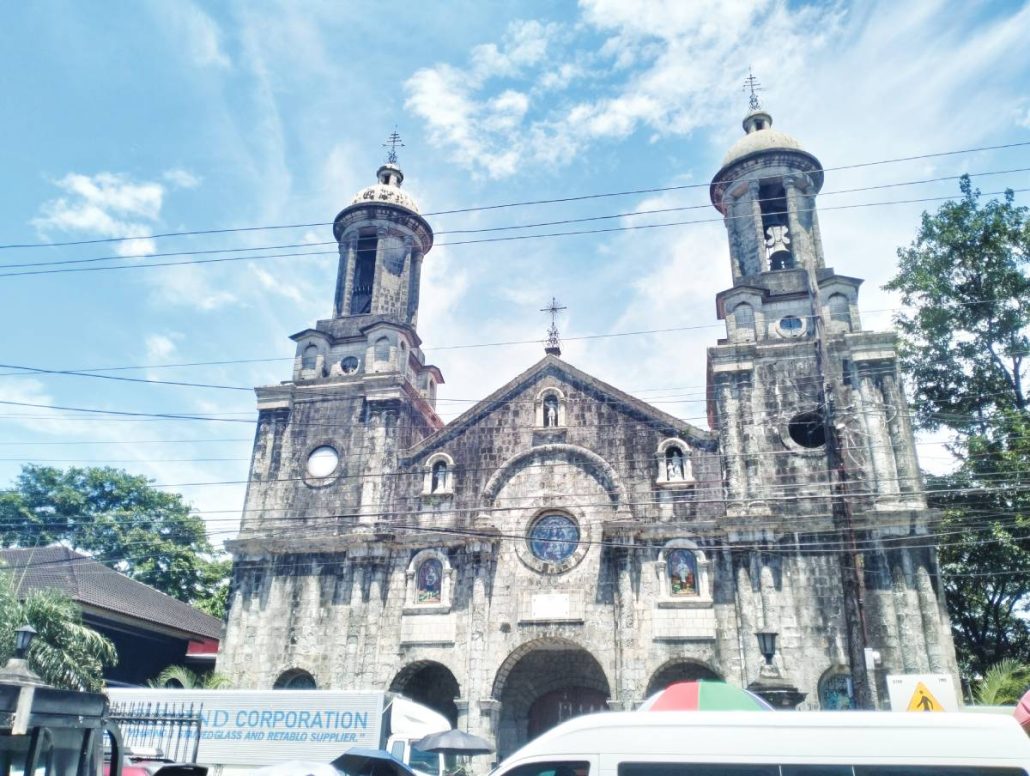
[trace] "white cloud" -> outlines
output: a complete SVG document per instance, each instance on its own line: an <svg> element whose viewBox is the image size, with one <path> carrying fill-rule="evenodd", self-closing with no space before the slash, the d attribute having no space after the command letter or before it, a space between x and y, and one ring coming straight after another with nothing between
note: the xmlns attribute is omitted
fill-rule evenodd
<svg viewBox="0 0 1030 776"><path fill-rule="evenodd" d="M221 28L211 17L195 4L182 0L174 3L161 5L167 33L173 37L178 47L188 55L195 66L206 68L225 69L231 67L232 61L223 48Z"/></svg>
<svg viewBox="0 0 1030 776"><path fill-rule="evenodd" d="M177 351L177 341L182 340L182 334L173 333L171 334L152 334L147 336L145 340L146 354L147 361L154 362L167 362Z"/></svg>
<svg viewBox="0 0 1030 776"><path fill-rule="evenodd" d="M125 174L102 172L92 176L71 172L53 183L65 194L41 204L40 215L31 222L45 236L57 231L85 236L139 238L118 243L114 249L121 255L149 254L155 251L154 241L146 238L159 220L165 191L160 182L135 182Z"/></svg>
<svg viewBox="0 0 1030 776"><path fill-rule="evenodd" d="M202 178L186 170L180 168L176 168L165 171L162 177L169 183L177 188L190 189L198 187L202 183Z"/></svg>
<svg viewBox="0 0 1030 776"><path fill-rule="evenodd" d="M235 303L239 300L234 293L215 287L212 282L219 276L205 268L201 268L188 264L182 264L178 266L155 268L147 273L147 279L151 285L153 301L164 305L192 307L204 311L212 311Z"/></svg>
<svg viewBox="0 0 1030 776"><path fill-rule="evenodd" d="M252 264L250 268L251 273L262 289L284 297L298 304L302 304L306 301L304 295L298 286L284 280L261 267Z"/></svg>
<svg viewBox="0 0 1030 776"><path fill-rule="evenodd" d="M671 134L681 135L719 119L728 101L739 95L727 85L727 77L742 78L746 70L740 51L769 51L767 41L776 40L775 54L756 54L756 66L773 61L778 72L794 73L816 56L839 25L839 14L834 8L790 10L784 0L626 3L615 0L585 0L582 4L582 23L576 30L533 22L512 23L500 44L481 44L472 50L465 69L446 63L417 71L407 82L407 107L427 121L433 143L450 151L455 162L493 178L509 177L527 163L569 162L576 153L597 142L624 139L643 127L655 138ZM588 100L579 95L534 109L531 94L565 90L582 78L590 78L599 88ZM565 45L565 38L601 32L608 37L596 52L584 53L582 46ZM496 79L525 81L523 89L509 88L498 96L489 95Z"/></svg>

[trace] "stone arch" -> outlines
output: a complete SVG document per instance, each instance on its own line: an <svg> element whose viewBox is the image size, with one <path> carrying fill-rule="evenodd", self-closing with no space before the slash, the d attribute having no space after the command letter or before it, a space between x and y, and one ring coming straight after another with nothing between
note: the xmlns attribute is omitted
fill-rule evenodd
<svg viewBox="0 0 1030 776"><path fill-rule="evenodd" d="M423 467L423 495L446 495L453 494L455 464L453 458L445 452L439 451L427 459Z"/></svg>
<svg viewBox="0 0 1030 776"><path fill-rule="evenodd" d="M542 637L525 643L511 652L497 670L492 689L492 697L501 703L496 737L499 757L503 758L544 730L577 714L606 710L611 694L611 684L603 666L587 649L572 640L559 637Z"/></svg>
<svg viewBox="0 0 1030 776"><path fill-rule="evenodd" d="M569 463L578 465L587 473L594 477L604 488L613 506L618 507L625 503L625 489L617 473L612 466L600 456L585 448L573 444L556 443L537 446L515 454L502 463L490 478L483 491L483 498L490 505L506 482L517 473L517 466L527 459L536 458L551 459L565 457Z"/></svg>
<svg viewBox="0 0 1030 776"><path fill-rule="evenodd" d="M306 670L299 668L290 668L280 673L273 685L273 689L317 689L318 685L316 680L312 674Z"/></svg>
<svg viewBox="0 0 1030 776"><path fill-rule="evenodd" d="M319 356L319 349L317 345L312 343L306 346L302 351L301 368L305 370L312 370L316 369L318 356Z"/></svg>
<svg viewBox="0 0 1030 776"><path fill-rule="evenodd" d="M567 401L564 393L556 387L546 387L536 394L534 404L535 426L539 428L560 428L566 426L566 417Z"/></svg>
<svg viewBox="0 0 1030 776"><path fill-rule="evenodd" d="M688 483L694 481L692 462L690 456L691 450L688 444L682 439L671 437L663 440L656 449L656 455L658 468L656 480L659 484L674 483Z"/></svg>
<svg viewBox="0 0 1030 776"><path fill-rule="evenodd" d="M823 674L817 682L819 708L823 710L845 710L855 708L854 694L851 674L846 666L838 665L829 667Z"/></svg>
<svg viewBox="0 0 1030 776"><path fill-rule="evenodd" d="M448 666L434 660L419 660L406 665L396 674L389 687L390 691L399 693L438 712L447 718L453 727L457 725L458 715L455 699L460 698L460 686L453 672Z"/></svg>
<svg viewBox="0 0 1030 776"><path fill-rule="evenodd" d="M668 660L653 673L648 683L644 697L646 698L676 682L700 680L704 679L713 680L722 680L721 676L702 661L681 657Z"/></svg>

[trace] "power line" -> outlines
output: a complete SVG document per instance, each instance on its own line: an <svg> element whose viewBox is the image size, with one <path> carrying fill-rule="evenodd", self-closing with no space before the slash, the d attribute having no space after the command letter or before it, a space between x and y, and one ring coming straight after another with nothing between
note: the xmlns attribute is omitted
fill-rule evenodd
<svg viewBox="0 0 1030 776"><path fill-rule="evenodd" d="M109 261L122 261L168 257L256 251L329 246L339 244L334 241L287 243L272 245L154 252L133 254L118 254L95 257L34 262L1 264L0 268L7 269L82 264ZM435 232L435 236L457 234L476 234L598 221L711 208L711 203L631 211L596 216L531 223L466 229L439 230ZM955 180L965 177L984 177L1011 174L1030 171L1030 167L935 177L820 192L821 197ZM776 197L757 198L758 203L776 201Z"/></svg>
<svg viewBox="0 0 1030 776"><path fill-rule="evenodd" d="M302 257L336 255L335 251L316 251L215 258L176 262L159 262L99 267L79 267L0 273L0 277L15 277L157 268L163 267ZM454 246L498 242L506 242L557 237L579 236L712 223L723 223L727 220L738 218L751 218L750 213L745 215L636 225L499 237L436 243L440 246ZM830 211L903 204L911 204L953 200L955 196L943 196L863 203L825 207L821 208L822 212ZM1024 193L1030 189L1025 188L983 193L987 196L993 196L1009 192ZM816 207L798 210L798 212L816 212Z"/></svg>
<svg viewBox="0 0 1030 776"><path fill-rule="evenodd" d="M332 225L332 222L317 222L179 231L158 233L142 236L123 236L59 242L17 243L0 244L0 249L62 247L197 235L205 235L274 230L309 228ZM527 206L556 204L595 199L658 193L697 188L707 189L710 183L695 183L664 187L656 187L546 199L459 208L424 213L423 217L485 211ZM1030 145L1030 140L1013 143L985 146L877 160L817 169L811 172L825 172L863 168L874 166L988 151L1002 150Z"/></svg>

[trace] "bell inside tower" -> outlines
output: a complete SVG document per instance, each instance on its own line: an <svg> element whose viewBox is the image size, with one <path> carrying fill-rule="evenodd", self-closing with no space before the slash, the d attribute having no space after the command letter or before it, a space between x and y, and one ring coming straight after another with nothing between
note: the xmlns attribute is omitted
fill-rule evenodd
<svg viewBox="0 0 1030 776"><path fill-rule="evenodd" d="M352 316L371 313L371 305L378 240L376 234L360 234L357 243L355 268L350 309Z"/></svg>
<svg viewBox="0 0 1030 776"><path fill-rule="evenodd" d="M788 209L786 194L782 181L778 180L762 181L759 190L759 199L768 268L774 271L794 268L796 263L790 247L791 237L789 232Z"/></svg>

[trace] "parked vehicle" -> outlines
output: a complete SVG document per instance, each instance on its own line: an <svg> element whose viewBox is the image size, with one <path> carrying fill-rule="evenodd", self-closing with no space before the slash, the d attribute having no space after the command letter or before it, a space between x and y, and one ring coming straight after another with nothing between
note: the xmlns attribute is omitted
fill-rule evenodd
<svg viewBox="0 0 1030 776"><path fill-rule="evenodd" d="M107 691L116 712L130 704L175 705L191 704L198 709L202 721L196 762L209 767L210 776L242 772L290 760L330 762L355 745L388 750L423 776L445 776L450 763L442 755L422 752L411 745L421 737L451 728L448 720L439 713L396 694L375 691L351 692L324 690L228 690L130 689L118 688ZM132 740L134 733L132 722L118 716L126 739Z"/></svg>
<svg viewBox="0 0 1030 776"><path fill-rule="evenodd" d="M492 776L1027 776L1030 772L1030 742L1014 719L991 715L946 713L820 712L728 712L605 713L580 716L548 731L507 758L492 772Z"/></svg>

